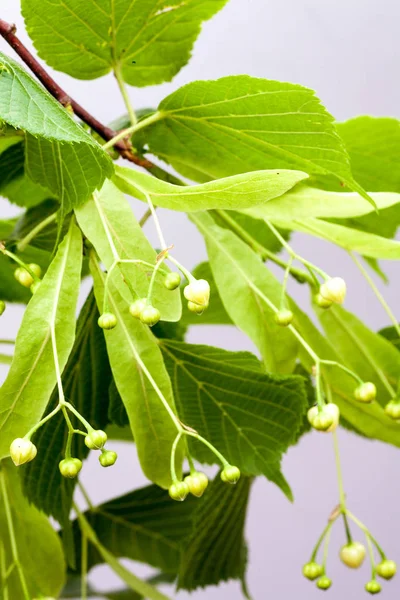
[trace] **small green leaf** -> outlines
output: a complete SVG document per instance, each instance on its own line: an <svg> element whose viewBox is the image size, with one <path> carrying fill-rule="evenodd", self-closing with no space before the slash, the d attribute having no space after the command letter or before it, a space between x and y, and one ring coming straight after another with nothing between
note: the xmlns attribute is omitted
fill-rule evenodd
<svg viewBox="0 0 400 600"><path fill-rule="evenodd" d="M247 549L244 537L244 528L251 483L251 479L243 476L234 487L222 482L218 474L216 478L211 484L204 499L195 515L195 521L191 536L185 541L182 551L182 559L179 572L178 587L182 589L193 590L199 587L204 587L233 579L244 580L247 558Z"/></svg>
<svg viewBox="0 0 400 600"><path fill-rule="evenodd" d="M124 196L111 181L106 181L99 194L76 211L78 222L85 235L93 245L106 269L110 269L115 260L113 245L120 259L139 259L155 265L157 257L157 253L152 247L134 216L132 210ZM140 264L122 264L115 269L109 280L114 284L127 303L131 303L134 299L127 285L124 280L128 280L139 297L146 297L152 272L151 267ZM156 276L152 301L155 307L160 311L162 319L168 321L179 321L181 314L181 304L179 290L170 291L164 287L164 276L159 272ZM168 266L162 265L167 270Z"/></svg>
<svg viewBox="0 0 400 600"><path fill-rule="evenodd" d="M300 171L283 170L269 171L255 171L220 179L203 184L192 186L178 186L157 179L147 174L124 167L116 167L114 181L122 191L142 200L146 200L146 194L150 196L153 204L161 207L179 211L190 212L212 209L238 209L250 207L259 204L263 204L284 193L299 182L307 178L307 174Z"/></svg>
<svg viewBox="0 0 400 600"><path fill-rule="evenodd" d="M81 204L90 196L95 189L101 187L104 179L112 174L113 166L109 156L100 146L82 127L78 125L63 107L35 80L15 61L0 53L0 119L17 129L25 131L25 171L33 181L46 187L54 193L60 202L62 214L67 214L72 208Z"/></svg>
<svg viewBox="0 0 400 600"><path fill-rule="evenodd" d="M82 260L82 242L81 233L75 223L71 222L70 228L38 289L30 301L23 318L16 341L14 358L6 380L0 391L0 457L8 457L10 443L14 438L24 436L33 425L41 418L50 398L51 393L56 383L56 373L51 338L53 329L57 347L58 359L61 372L64 367L73 345L75 334L75 312L79 289Z"/></svg>
<svg viewBox="0 0 400 600"><path fill-rule="evenodd" d="M88 4L79 0L22 0L22 10L28 32L41 56L52 67L80 79L93 79L107 74L110 70L119 71L127 82L138 87L156 84L171 80L174 76L189 60L193 45L200 32L202 22L208 20L226 4L227 0L156 0L141 0L139 8L135 0L101 0Z"/></svg>
<svg viewBox="0 0 400 600"><path fill-rule="evenodd" d="M219 227L207 213L194 213L191 218L205 238L210 263L219 293L227 313L235 324L249 336L259 349L268 370L272 372L289 373L293 370L297 354L297 342L290 330L278 326L274 319L274 313L260 297L257 289L279 308L281 296L281 286L257 255L231 231Z"/></svg>
<svg viewBox="0 0 400 600"><path fill-rule="evenodd" d="M4 492L5 491L9 506L15 535L15 540L23 574L25 578L30 598L45 597L58 597L64 583L65 575L65 568L64 559L59 538L44 515L31 505L23 495L18 471L9 460L2 460L0 467L0 528L1 532L0 555L5 551L5 564L7 568L13 563L12 548L9 535L9 522L5 511ZM17 569L15 567L7 582L7 587L2 589L4 599L20 600L26 597L22 589Z"/></svg>
<svg viewBox="0 0 400 600"><path fill-rule="evenodd" d="M110 310L116 315L118 323L115 328L105 333L107 348L115 383L126 409L143 471L148 478L162 487L168 488L171 482L170 461L172 446L177 434L177 429L160 397L162 396L172 412L176 412L171 384L156 340L148 328L130 314L126 303L115 288L111 284L109 298ZM104 274L95 260L91 260L91 269L95 284L95 293L98 306L102 306L104 293ZM176 465L180 472L183 458L183 448L181 443L178 448Z"/></svg>
<svg viewBox="0 0 400 600"><path fill-rule="evenodd" d="M312 90L298 85L240 75L227 77L213 81L197 81L184 86L161 102L156 117L134 137L134 146L147 146L149 150L194 180L203 181L260 169L298 169L309 174L332 175L369 200L368 196L352 177L348 157L343 143L337 133L331 117Z"/></svg>
<svg viewBox="0 0 400 600"><path fill-rule="evenodd" d="M246 475L264 475L279 486L291 498L291 491L279 468L282 455L294 441L303 420L304 413L308 405L303 378L296 376L280 376L270 375L254 368L248 368L248 357L243 368L243 353L239 353L239 365L235 361L235 353L206 346L191 345L163 339L161 346L174 389L178 410L184 423L193 428L216 447L232 465L237 465ZM190 438L189 445L192 453L200 462L215 463L217 459L206 446Z"/></svg>

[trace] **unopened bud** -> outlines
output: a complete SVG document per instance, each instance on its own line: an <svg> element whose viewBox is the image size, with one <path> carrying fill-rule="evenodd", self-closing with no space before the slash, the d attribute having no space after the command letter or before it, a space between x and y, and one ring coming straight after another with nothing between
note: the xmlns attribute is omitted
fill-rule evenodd
<svg viewBox="0 0 400 600"><path fill-rule="evenodd" d="M365 589L368 593L372 594L375 594L380 593L382 588L378 581L376 581L375 579L370 581L365 585Z"/></svg>
<svg viewBox="0 0 400 600"><path fill-rule="evenodd" d="M136 318L140 319L142 311L146 307L147 303L147 302L146 298L140 298L131 303L129 307L129 311L132 316Z"/></svg>
<svg viewBox="0 0 400 600"><path fill-rule="evenodd" d="M325 575L321 577L320 577L317 582L317 587L322 590L327 590L331 587L332 583L332 580L326 576Z"/></svg>
<svg viewBox="0 0 400 600"><path fill-rule="evenodd" d="M313 561L310 562L304 565L302 570L304 577L305 577L310 580L314 580L321 576L322 575L324 570L322 565L319 564Z"/></svg>
<svg viewBox="0 0 400 600"><path fill-rule="evenodd" d="M159 321L161 316L159 310L151 305L147 305L142 311L140 316L140 320L145 324L150 326L151 327L155 325Z"/></svg>
<svg viewBox="0 0 400 600"><path fill-rule="evenodd" d="M184 289L184 295L187 300L196 304L203 306L208 306L210 297L210 287L209 282L203 279L199 279L191 282Z"/></svg>
<svg viewBox="0 0 400 600"><path fill-rule="evenodd" d="M309 409L307 416L309 422L313 428L319 431L326 432L330 432L337 428L339 423L340 413L339 409L337 405L333 403L329 403L321 407L315 406Z"/></svg>
<svg viewBox="0 0 400 600"><path fill-rule="evenodd" d="M17 281L23 286L28 288L33 284L34 280L32 276L25 268L19 267L14 271L14 276Z"/></svg>
<svg viewBox="0 0 400 600"><path fill-rule="evenodd" d="M294 314L289 310L282 310L274 314L274 319L277 324L283 327L285 327L291 324L294 318Z"/></svg>
<svg viewBox="0 0 400 600"><path fill-rule="evenodd" d="M184 481L188 486L191 494L197 497L201 497L205 491L207 487L209 482L207 477L204 473L200 472L194 472L186 477Z"/></svg>
<svg viewBox="0 0 400 600"><path fill-rule="evenodd" d="M62 476L68 478L72 479L76 477L79 473L82 468L82 461L77 458L67 458L60 461L59 465L59 469Z"/></svg>
<svg viewBox="0 0 400 600"><path fill-rule="evenodd" d="M335 277L328 280L321 285L320 289L320 293L322 297L326 299L331 301L332 303L341 304L344 302L346 294L346 283L341 277Z"/></svg>
<svg viewBox="0 0 400 600"><path fill-rule="evenodd" d="M164 283L165 287L169 290L174 290L180 286L181 280L179 273L174 272L170 272L165 278Z"/></svg>
<svg viewBox="0 0 400 600"><path fill-rule="evenodd" d="M172 499L178 501L184 501L189 493L189 487L187 483L185 482L178 482L172 484L169 489L169 494Z"/></svg>
<svg viewBox="0 0 400 600"><path fill-rule="evenodd" d="M354 393L355 398L360 402L367 403L372 402L376 397L377 391L375 385L371 382L365 382L357 387Z"/></svg>
<svg viewBox="0 0 400 600"><path fill-rule="evenodd" d="M115 315L112 313L104 313L99 317L98 322L98 324L101 328L106 330L110 330L116 327L117 323L117 319Z"/></svg>
<svg viewBox="0 0 400 600"><path fill-rule="evenodd" d="M15 465L19 466L26 463L32 461L36 457L37 453L37 449L35 445L29 440L25 438L17 438L10 444L10 455Z"/></svg>
<svg viewBox="0 0 400 600"><path fill-rule="evenodd" d="M400 420L400 400L398 399L391 399L386 405L384 409L385 412L387 416L388 416L394 420Z"/></svg>
<svg viewBox="0 0 400 600"><path fill-rule="evenodd" d="M359 542L352 542L343 546L340 551L340 558L344 564L350 568L359 568L362 564L365 558L366 552L364 545Z"/></svg>
<svg viewBox="0 0 400 600"><path fill-rule="evenodd" d="M101 465L101 466L106 467L113 466L115 463L118 457L116 452L109 450L104 450L99 457L99 461Z"/></svg>
<svg viewBox="0 0 400 600"><path fill-rule="evenodd" d="M221 473L221 477L222 481L226 483L235 484L239 481L241 474L241 473L238 467L230 465L229 465L225 467L224 468Z"/></svg>
<svg viewBox="0 0 400 600"><path fill-rule="evenodd" d="M188 301L187 305L189 311L199 315L203 314L204 312L208 307L208 305L200 305L190 301Z"/></svg>
<svg viewBox="0 0 400 600"><path fill-rule="evenodd" d="M377 564L376 569L377 574L381 577L388 580L392 578L396 573L397 569L396 563L392 560L386 559L381 562L382 563Z"/></svg>
<svg viewBox="0 0 400 600"><path fill-rule="evenodd" d="M331 300L329 300L321 295L320 293L319 293L315 295L315 302L320 308L327 309L331 307L333 303Z"/></svg>
<svg viewBox="0 0 400 600"><path fill-rule="evenodd" d="M107 441L107 435L104 431L100 430L92 430L86 435L85 440L85 445L90 449L94 450L94 449L98 450L102 448Z"/></svg>

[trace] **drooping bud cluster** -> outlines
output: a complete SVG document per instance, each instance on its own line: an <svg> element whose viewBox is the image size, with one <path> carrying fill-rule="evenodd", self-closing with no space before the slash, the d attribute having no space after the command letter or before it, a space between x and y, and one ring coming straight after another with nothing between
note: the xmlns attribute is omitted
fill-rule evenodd
<svg viewBox="0 0 400 600"><path fill-rule="evenodd" d="M320 288L319 293L322 297L324 299L332 303L339 304L343 304L346 296L346 283L342 278L338 277L333 278L329 279L322 284Z"/></svg>
<svg viewBox="0 0 400 600"><path fill-rule="evenodd" d="M307 414L308 421L314 429L324 432L330 432L335 430L339 424L340 414L338 406L334 403L330 403L322 406L314 406L310 408Z"/></svg>
<svg viewBox="0 0 400 600"><path fill-rule="evenodd" d="M206 310L209 304L210 294L210 286L207 280L202 279L191 281L184 289L184 295L188 302L188 309L192 312L200 314Z"/></svg>

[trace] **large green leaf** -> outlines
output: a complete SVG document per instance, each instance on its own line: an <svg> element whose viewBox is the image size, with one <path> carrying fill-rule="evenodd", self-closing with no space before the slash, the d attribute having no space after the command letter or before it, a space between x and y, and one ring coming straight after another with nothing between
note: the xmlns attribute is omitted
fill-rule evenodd
<svg viewBox="0 0 400 600"><path fill-rule="evenodd" d="M147 144L150 151L170 163L179 171L197 181L203 181L260 169L296 169L311 174L334 175L352 189L369 198L352 177L348 157L343 144L336 132L332 117L324 108L312 90L298 85L240 75L227 77L214 81L202 81L189 83L162 101L156 115L145 129L139 132L134 140L135 145Z"/></svg>
<svg viewBox="0 0 400 600"><path fill-rule="evenodd" d="M109 399L108 390L111 380L111 375L103 333L96 323L99 315L93 292L91 291L79 315L75 342L62 377L65 396L73 405L90 423L96 429L104 429L108 421L108 409ZM23 468L24 491L30 501L47 514L54 516L59 522L63 522L63 518L69 516L72 502L72 495L76 480L64 480L59 471L58 464L64 456L68 430L63 415L59 413L39 429L32 439L38 449L37 457ZM81 436L75 436L73 440L73 456L83 459L87 456L88 451ZM55 407L58 401L57 389L54 389L48 409L48 413ZM70 414L71 421L75 423L75 418Z"/></svg>
<svg viewBox="0 0 400 600"><path fill-rule="evenodd" d="M80 79L92 79L107 74L110 70L119 71L127 82L136 86L145 86L169 81L189 60L192 47L200 31L202 22L209 19L225 5L228 0L187 0L183 2L176 0L122 0L98 0L88 3L81 0L22 0L22 10L28 31L41 57L53 67Z"/></svg>
<svg viewBox="0 0 400 600"><path fill-rule="evenodd" d="M62 372L74 342L75 332L75 312L79 289L82 260L82 242L81 233L75 223L71 222L68 234L66 235L39 288L30 301L23 318L16 341L14 358L6 380L0 391L0 457L8 456L10 443L14 438L24 436L27 432L41 417L48 403L52 391L56 383L56 372L51 338L53 330L57 346L58 361Z"/></svg>
<svg viewBox="0 0 400 600"><path fill-rule="evenodd" d="M123 557L146 563L165 572L177 573L180 561L181 545L184 539L190 536L192 525L192 519L198 503L193 497L188 497L186 502L181 504L171 501L167 492L154 485L151 485L134 491L96 507L96 511L84 513L101 543L117 557ZM89 546L88 565L89 569L104 561L94 546ZM78 561L79 565L81 532L78 524L75 520L73 527Z"/></svg>
<svg viewBox="0 0 400 600"><path fill-rule="evenodd" d="M219 227L207 213L194 213L191 218L205 238L211 267L218 290L226 311L234 323L250 337L259 349L263 357L267 369L272 372L290 373L293 369L297 353L297 343L293 335L288 329L280 327L275 323L274 313L260 297L258 290L279 308L281 293L281 286L254 251L229 230Z"/></svg>
<svg viewBox="0 0 400 600"><path fill-rule="evenodd" d="M111 181L106 181L99 194L76 211L78 222L85 235L94 246L106 269L110 269L115 259L112 244L121 259L140 259L155 265L157 254L146 237L134 216L131 208L124 196ZM123 264L116 268L110 278L127 303L131 303L133 299L125 280L128 280L139 297L143 297L147 295L152 269L147 266L139 264ZM152 302L160 311L162 320L173 321L179 321L181 314L181 304L179 290L171 291L164 286L164 276L159 272L156 277Z"/></svg>
<svg viewBox="0 0 400 600"><path fill-rule="evenodd" d="M331 242L345 249L357 252L367 257L394 260L400 259L400 242L377 235L348 227L334 223L330 223L320 219L312 218L308 219L300 219L289 221L274 221L279 225L294 231L306 233Z"/></svg>
<svg viewBox="0 0 400 600"><path fill-rule="evenodd" d="M372 381L377 387L377 400L383 407L393 397L393 393L396 389L400 373L400 355L390 342L371 330L354 315L341 307L336 306L329 310L318 310L318 315L328 338L335 348L343 363L353 370L365 381Z"/></svg>
<svg viewBox="0 0 400 600"><path fill-rule="evenodd" d="M131 316L126 303L111 283L109 302L111 311L117 316L118 324L114 329L105 332L107 348L114 379L119 393L126 409L143 471L150 480L165 488L171 484L170 459L172 446L177 434L177 429L161 400L161 395L174 413L175 407L171 383L163 362L162 356L156 340L147 326ZM101 308L103 301L105 276L95 259L90 262L95 284L95 292L97 303ZM177 454L177 468L180 473L183 457L183 445L180 443Z"/></svg>
<svg viewBox="0 0 400 600"><path fill-rule="evenodd" d="M113 165L108 155L92 137L74 121L70 114L15 61L0 53L0 119L12 126L25 132L25 170L33 181L46 187L56 195L61 204L62 211L65 215L75 206L82 204L91 194L93 190L100 187L106 177L113 173Z"/></svg>
<svg viewBox="0 0 400 600"><path fill-rule="evenodd" d="M184 423L193 428L223 453L231 464L236 464L246 475L264 475L279 486L291 498L291 491L279 468L282 455L295 440L308 404L303 378L299 376L276 376L265 373L259 368L249 368L248 356L243 367L243 353L239 353L239 365L235 360L235 353L206 346L192 345L163 339L160 343L173 384L178 410ZM189 445L192 453L200 462L215 463L217 459L206 446L189 438Z"/></svg>
<svg viewBox="0 0 400 600"><path fill-rule="evenodd" d="M4 494L5 490L15 535L15 543L28 589L30 598L47 597L58 597L64 583L64 574L65 568L63 555L59 538L44 515L37 510L23 495L18 471L9 460L3 460L0 465L0 529L1 533L0 546L0 556L5 550L5 565L7 569L12 563L12 548L9 533L9 524L5 510ZM8 594L3 587L2 591L2 598L15 600L25 598L17 570L15 567L8 580L7 586Z"/></svg>
<svg viewBox="0 0 400 600"><path fill-rule="evenodd" d="M217 180L194 186L183 186L173 185L146 174L124 167L117 167L114 181L122 190L144 201L148 194L154 204L161 207L186 212L193 212L211 209L239 209L265 203L290 189L300 181L307 178L307 174L299 171L289 171L285 170L273 171L255 171Z"/></svg>
<svg viewBox="0 0 400 600"><path fill-rule="evenodd" d="M195 514L195 521L192 533L185 545L179 572L178 587L190 590L211 585L216 585L223 581L234 579L244 580L247 558L247 549L244 537L244 528L251 482L250 478L242 477L234 489L222 482L218 475L212 483L204 500Z"/></svg>

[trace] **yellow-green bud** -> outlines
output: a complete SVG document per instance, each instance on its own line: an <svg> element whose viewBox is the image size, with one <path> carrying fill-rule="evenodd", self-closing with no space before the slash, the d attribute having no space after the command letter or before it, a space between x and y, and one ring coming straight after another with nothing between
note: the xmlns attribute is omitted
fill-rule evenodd
<svg viewBox="0 0 400 600"><path fill-rule="evenodd" d="M322 575L324 570L322 565L319 564L313 561L304 565L302 570L304 577L305 577L310 580L314 580L321 576Z"/></svg>
<svg viewBox="0 0 400 600"><path fill-rule="evenodd" d="M129 307L129 311L132 316L136 318L140 319L143 309L147 306L147 302L146 298L140 298L131 303Z"/></svg>
<svg viewBox="0 0 400 600"><path fill-rule="evenodd" d="M400 420L400 400L398 399L394 399L389 401L386 405L384 409L386 415L395 420Z"/></svg>
<svg viewBox="0 0 400 600"><path fill-rule="evenodd" d="M378 581L374 580L370 580L365 586L365 590L371 594L375 594L380 593L382 588Z"/></svg>
<svg viewBox="0 0 400 600"><path fill-rule="evenodd" d="M106 330L110 330L116 327L117 323L117 319L115 315L112 313L104 313L99 317L98 322L98 324L101 328Z"/></svg>
<svg viewBox="0 0 400 600"><path fill-rule="evenodd" d="M190 312L192 312L199 315L203 314L206 309L207 309L208 305L201 305L188 301L187 305Z"/></svg>
<svg viewBox="0 0 400 600"><path fill-rule="evenodd" d="M365 558L366 552L364 545L359 542L352 542L343 546L340 551L340 558L345 565L349 567L354 569L359 568L362 564Z"/></svg>
<svg viewBox="0 0 400 600"><path fill-rule="evenodd" d="M21 267L18 267L14 272L14 276L17 281L23 286L28 288L33 284L34 280L31 274L25 269Z"/></svg>
<svg viewBox="0 0 400 600"><path fill-rule="evenodd" d="M116 452L109 450L104 450L99 457L99 461L102 467L108 467L114 465L118 457Z"/></svg>
<svg viewBox="0 0 400 600"><path fill-rule="evenodd" d="M194 472L186 477L184 481L188 486L191 494L197 497L201 497L205 491L207 487L209 482L207 477L204 473L200 472Z"/></svg>
<svg viewBox="0 0 400 600"><path fill-rule="evenodd" d="M315 302L320 308L327 309L331 307L333 303L332 301L324 297L319 293L315 295Z"/></svg>
<svg viewBox="0 0 400 600"><path fill-rule="evenodd" d="M209 282L203 279L191 281L184 289L184 295L187 300L196 304L203 306L208 306L210 297L210 287Z"/></svg>
<svg viewBox="0 0 400 600"><path fill-rule="evenodd" d="M238 467L230 465L229 465L225 467L224 468L221 473L221 477L222 481L226 483L235 484L239 481L241 474L241 473Z"/></svg>
<svg viewBox="0 0 400 600"><path fill-rule="evenodd" d="M282 310L274 314L274 316L275 322L280 326L285 327L291 324L294 318L294 314L289 310Z"/></svg>
<svg viewBox="0 0 400 600"><path fill-rule="evenodd" d="M330 432L336 429L339 423L340 413L339 409L337 405L332 403L324 405L320 410L319 407L315 406L309 409L307 416L309 422L313 428L319 431L326 432Z"/></svg>
<svg viewBox="0 0 400 600"><path fill-rule="evenodd" d="M85 445L90 449L94 450L94 449L98 450L102 448L107 441L107 435L104 431L100 430L92 430L86 435L85 440Z"/></svg>
<svg viewBox="0 0 400 600"><path fill-rule="evenodd" d="M178 501L184 501L189 493L189 487L187 483L185 482L178 482L172 484L169 489L169 494L172 499Z"/></svg>
<svg viewBox="0 0 400 600"><path fill-rule="evenodd" d="M174 290L180 286L181 280L179 273L175 272L170 272L165 278L164 283L165 287L169 290Z"/></svg>
<svg viewBox="0 0 400 600"><path fill-rule="evenodd" d="M392 560L385 559L380 563L376 566L376 571L379 576L383 578L388 580L392 578L396 573L397 569L396 563Z"/></svg>
<svg viewBox="0 0 400 600"><path fill-rule="evenodd" d="M319 294L320 293L322 297L326 299L331 301L332 303L341 304L344 302L346 294L346 283L341 277L335 277L328 280L321 285Z"/></svg>
<svg viewBox="0 0 400 600"><path fill-rule="evenodd" d="M155 325L159 321L161 316L159 310L151 305L147 305L142 311L140 316L140 320L145 324L150 326L151 327Z"/></svg>
<svg viewBox="0 0 400 600"><path fill-rule="evenodd" d="M29 440L25 438L17 438L10 444L10 454L11 458L16 466L19 466L26 463L32 461L36 457L37 453L37 449L35 445Z"/></svg>
<svg viewBox="0 0 400 600"><path fill-rule="evenodd" d="M29 269L35 274L37 278L40 278L42 273L42 269L41 268L38 264L34 263L32 263L28 265Z"/></svg>
<svg viewBox="0 0 400 600"><path fill-rule="evenodd" d="M77 458L67 458L62 460L61 460L59 464L59 468L60 472L64 477L72 479L78 475L82 468L82 461Z"/></svg>
<svg viewBox="0 0 400 600"><path fill-rule="evenodd" d="M372 402L376 397L377 392L376 387L372 382L365 382L357 387L354 393L355 398L360 402L367 403Z"/></svg>
<svg viewBox="0 0 400 600"><path fill-rule="evenodd" d="M322 590L327 590L331 587L332 583L332 580L326 576L325 575L321 577L320 577L317 582L317 587Z"/></svg>

